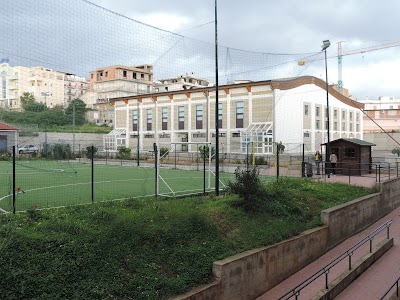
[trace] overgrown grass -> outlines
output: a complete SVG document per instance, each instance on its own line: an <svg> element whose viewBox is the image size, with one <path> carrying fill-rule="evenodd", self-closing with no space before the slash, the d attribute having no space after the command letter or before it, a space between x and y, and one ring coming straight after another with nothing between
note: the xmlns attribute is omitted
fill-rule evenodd
<svg viewBox="0 0 400 300"><path fill-rule="evenodd" d="M238 200L235 194L218 198L212 196L181 199L140 199L40 211L34 208L24 214L0 216L0 277L3 288L0 299L164 299L182 293L194 286L210 281L212 262L255 247L268 245L297 234L306 229L319 225L319 214L322 209L371 193L370 189L338 184L326 184L304 179L283 179L279 184L273 183L268 184L268 195L263 208L250 214L235 205Z"/></svg>
<svg viewBox="0 0 400 300"><path fill-rule="evenodd" d="M99 126L93 123L86 123L84 124L75 126L75 130L72 125L49 126L45 127L43 126L39 126L39 131L56 132L70 133L74 131L76 132L74 133L98 133L105 134L109 133L112 129L112 127L105 125Z"/></svg>

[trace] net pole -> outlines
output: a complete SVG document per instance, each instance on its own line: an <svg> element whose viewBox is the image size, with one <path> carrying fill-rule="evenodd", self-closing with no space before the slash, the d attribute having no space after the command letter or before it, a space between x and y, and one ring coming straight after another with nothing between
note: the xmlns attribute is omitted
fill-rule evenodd
<svg viewBox="0 0 400 300"><path fill-rule="evenodd" d="M255 144L252 140L251 144L252 142L252 164L254 168L255 165Z"/></svg>
<svg viewBox="0 0 400 300"><path fill-rule="evenodd" d="M212 144L208 143L209 147L208 152L209 150L208 157L208 188L211 189L211 161L212 159L211 155L212 153L211 149L211 145Z"/></svg>
<svg viewBox="0 0 400 300"><path fill-rule="evenodd" d="M91 197L92 205L94 202L94 147L92 144L91 149Z"/></svg>
<svg viewBox="0 0 400 300"><path fill-rule="evenodd" d="M279 145L277 142L276 147L277 154L276 158L277 157L276 171L277 183L279 180Z"/></svg>
<svg viewBox="0 0 400 300"><path fill-rule="evenodd" d="M207 148L203 147L203 192L205 196L206 192L206 155L205 157L206 153L206 149Z"/></svg>
<svg viewBox="0 0 400 300"><path fill-rule="evenodd" d="M13 146L13 163L12 170L13 176L12 174L13 181L12 185L13 191L12 190L13 199L12 197L13 207L13 214L17 213L16 212L16 168L15 164L16 158L16 146Z"/></svg>
<svg viewBox="0 0 400 300"><path fill-rule="evenodd" d="M158 196L159 188L159 172L158 155L158 147L156 143L154 143L153 146L155 161L155 194L156 198Z"/></svg>
<svg viewBox="0 0 400 300"><path fill-rule="evenodd" d="M216 88L215 111L215 127L216 133L215 137L216 147L216 160L215 169L216 173L215 184L215 192L216 196L219 196L219 134L218 117L219 95L219 89L218 66L218 37L217 14L217 0L215 0L215 76L216 82L215 86Z"/></svg>

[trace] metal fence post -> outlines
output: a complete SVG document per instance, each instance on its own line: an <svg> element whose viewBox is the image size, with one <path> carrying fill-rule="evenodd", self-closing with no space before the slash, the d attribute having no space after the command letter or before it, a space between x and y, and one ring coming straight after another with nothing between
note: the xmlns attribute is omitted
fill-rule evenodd
<svg viewBox="0 0 400 300"><path fill-rule="evenodd" d="M94 202L94 147L92 144L91 149L91 195L92 205Z"/></svg>
<svg viewBox="0 0 400 300"><path fill-rule="evenodd" d="M13 210L13 214L17 213L16 212L16 170L15 166L16 152L16 146L13 146L13 164L12 171L13 175L12 176L13 180L12 181L13 195L12 202Z"/></svg>

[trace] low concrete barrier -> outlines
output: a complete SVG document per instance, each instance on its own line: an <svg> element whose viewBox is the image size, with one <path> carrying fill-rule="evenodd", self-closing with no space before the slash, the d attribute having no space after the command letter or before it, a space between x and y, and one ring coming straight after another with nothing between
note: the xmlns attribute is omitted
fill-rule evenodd
<svg viewBox="0 0 400 300"><path fill-rule="evenodd" d="M377 185L380 192L360 198L339 206L325 210L321 214L321 221L326 226L307 231L298 236L271 246L251 250L213 263L213 274L215 278L215 282L209 285L197 288L174 299L185 300L249 300L258 297L307 265L347 238L359 232L375 222L400 205L400 177Z"/></svg>

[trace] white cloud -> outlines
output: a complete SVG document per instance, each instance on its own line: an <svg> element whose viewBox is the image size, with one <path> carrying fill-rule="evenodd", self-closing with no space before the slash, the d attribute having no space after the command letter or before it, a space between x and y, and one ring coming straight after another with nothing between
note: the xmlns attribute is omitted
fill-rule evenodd
<svg viewBox="0 0 400 300"><path fill-rule="evenodd" d="M381 96L398 96L398 80L400 77L400 59L399 60L385 61L378 63L359 65L346 70L343 74L343 79L345 87L349 87L351 93L359 99L365 99L366 96L370 99L375 99ZM378 90L381 94L377 94Z"/></svg>
<svg viewBox="0 0 400 300"><path fill-rule="evenodd" d="M161 13L157 12L159 13L155 13L144 15L142 15L138 16L138 20L139 20L144 23L169 31L176 32L178 31L185 26L190 23L191 20L187 17L185 16L166 14L168 13Z"/></svg>

